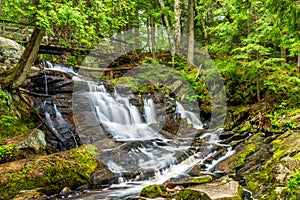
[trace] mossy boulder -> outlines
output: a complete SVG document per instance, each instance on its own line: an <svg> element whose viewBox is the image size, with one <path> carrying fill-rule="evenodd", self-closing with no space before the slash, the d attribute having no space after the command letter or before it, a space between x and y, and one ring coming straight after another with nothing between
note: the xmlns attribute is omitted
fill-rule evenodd
<svg viewBox="0 0 300 200"><path fill-rule="evenodd" d="M300 131L293 130L295 131L288 131L281 135L271 142L273 154L271 158L265 163L260 170L250 172L246 173L244 177L247 182L247 188L253 192L255 197L262 199L296 199L300 196L295 195L299 191L300 179L299 171L300 169L300 152L299 154L300 146Z"/></svg>
<svg viewBox="0 0 300 200"><path fill-rule="evenodd" d="M173 195L171 199L182 200L211 200L211 198L204 192L188 189L185 189L181 190L177 193Z"/></svg>
<svg viewBox="0 0 300 200"><path fill-rule="evenodd" d="M211 199L206 193L199 191L178 187L178 190L176 190L176 188L170 193L167 188L161 185L150 185L148 186L147 186L141 190L140 195L142 197L153 198L157 198L162 197L166 199L185 200L211 200Z"/></svg>
<svg viewBox="0 0 300 200"><path fill-rule="evenodd" d="M164 197L168 196L167 191L165 187L161 185L150 185L145 187L141 190L140 195L140 196L144 197L155 198L160 197Z"/></svg>
<svg viewBox="0 0 300 200"><path fill-rule="evenodd" d="M232 156L222 161L217 165L217 169L223 171L227 173L242 173L245 169L249 169L265 163L260 163L265 161L270 157L268 149L271 146L263 143L264 140L263 133L259 133L255 134L246 141L239 142L235 149L236 153Z"/></svg>
<svg viewBox="0 0 300 200"><path fill-rule="evenodd" d="M26 158L44 155L57 152L55 149L46 142L45 135L44 131L43 131L39 129L35 129L26 131L21 135L15 136L1 141L0 150L0 163L2 163L14 161Z"/></svg>
<svg viewBox="0 0 300 200"><path fill-rule="evenodd" d="M112 177L112 173L107 169L105 165L96 159L98 151L96 147L92 145L87 145L67 151L49 155L25 159L0 165L0 195L1 193L0 199L10 199L17 195L21 190L30 190L34 189L38 192L48 194L58 193L63 187L75 188L79 186L87 184L91 181L91 177L97 169L102 169L102 173L108 175L104 178Z"/></svg>

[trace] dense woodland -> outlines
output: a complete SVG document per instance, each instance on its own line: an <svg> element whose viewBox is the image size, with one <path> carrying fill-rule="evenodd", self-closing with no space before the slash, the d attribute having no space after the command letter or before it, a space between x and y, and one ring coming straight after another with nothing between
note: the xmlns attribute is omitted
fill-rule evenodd
<svg viewBox="0 0 300 200"><path fill-rule="evenodd" d="M254 0L219 0L215 1L209 0L104 0L12 0L1 2L1 20L10 21L33 25L34 31L16 68L0 73L1 90L0 97L0 105L5 105L10 101L6 91L15 91L23 84L35 59L43 36L47 33L59 38L63 46L68 47L75 41L86 49L93 49L105 38L109 38L117 34L121 34L125 31L130 31L138 37L141 30L149 31L151 36L145 39L152 49L143 49L138 52L147 53L148 59L153 63L160 62L155 53L159 53L161 49L157 49L160 38L154 37L159 27L164 27L168 34L168 40L170 44L170 58L168 64L183 74L195 90L195 94L188 99L199 102L202 110L206 113L210 112L209 102L211 97L205 88L206 79L202 76L195 78L197 71L191 70L190 66L194 61L194 47L196 42L207 52L214 62L222 77L225 87L228 115L225 130L247 131L252 133L263 132L265 137L270 139L260 140L255 146L253 151L250 141L237 157L243 160L231 161L237 165L242 165L248 156L256 152L261 144L271 143L279 135L291 130L299 130L300 84L300 0L268 0L264 1ZM11 128L13 124L18 124L18 116L11 116L3 111L0 116L0 130ZM293 195L300 183L299 178L299 171L294 171L293 176L287 181L289 197L295 199L300 196ZM68 54L66 65L81 65L82 59L87 55L77 52L73 52ZM257 175L258 182L267 184L273 181L267 174L273 165L270 161L261 173ZM249 176L247 180L253 184L248 187L255 192L260 191L259 184L255 178ZM186 45L187 53L186 60L176 54L182 42ZM57 59L48 55L37 55L40 59ZM299 149L293 156L299 160ZM272 161L278 161L279 157L274 157ZM275 154L283 157L282 148L281 153ZM138 50L140 44L134 44ZM275 147L281 141L276 141ZM3 148L3 152L8 150Z"/></svg>
<svg viewBox="0 0 300 200"><path fill-rule="evenodd" d="M237 1L186 1L153 1L149 2L139 1L4 1L2 6L1 19L24 23L35 24L35 30L43 35L47 31L61 39L62 43L68 47L70 38L88 47L94 47L104 37L109 37L117 31L122 31L147 26L153 27L164 26L168 30L174 31L174 38L171 39L175 53L176 47L180 42L180 35L185 34L190 50L193 46L194 40L207 50L222 74L226 85L229 105L251 104L264 101L267 107L275 108L281 105L291 107L299 106L299 83L300 51L299 30L300 22L298 1L247 1L243 2ZM191 63L193 59L191 49L188 58ZM23 81L14 81L15 87ZM155 50L155 43L152 49ZM33 37L38 38L37 34Z"/></svg>

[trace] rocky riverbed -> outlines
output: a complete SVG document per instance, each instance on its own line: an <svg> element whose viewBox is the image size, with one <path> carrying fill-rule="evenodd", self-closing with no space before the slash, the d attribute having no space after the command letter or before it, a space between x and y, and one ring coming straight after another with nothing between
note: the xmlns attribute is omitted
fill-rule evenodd
<svg viewBox="0 0 300 200"><path fill-rule="evenodd" d="M59 72L45 71L40 63L32 68L32 75L26 82L19 91L10 92L4 89L0 88L0 113L1 117L0 132L0 166L1 170L0 191L0 199L37 199L60 198L77 195L84 189L99 187L105 187L116 182L116 177L98 155L99 150L92 145L81 145L96 142L105 149L119 146L113 139L105 137L106 131L93 127L97 122L95 116L73 112L72 105L74 83L70 75ZM299 160L300 109L280 114L275 117L265 114L263 105L258 105L229 107L227 111L227 120L224 131L218 133L219 143L230 146L235 154L217 163L216 170L220 172L218 176L212 175L203 175L201 172L204 165L196 165L186 176L170 179L161 184L148 186L141 191L139 199L150 198L201 199L240 199L247 198L241 187L248 189L254 198L265 199L296 199L300 197L299 182ZM161 94L157 93L152 96L155 102L168 102L168 108L162 107L161 113L166 114L168 120L161 125L160 132L167 138L173 138L172 134L177 133L179 121L170 116L177 105L169 94ZM14 67L23 49L14 43L6 45L7 40L1 40L1 73L10 68ZM206 139L200 138L189 145L198 151L202 151ZM138 106L143 104L141 97L137 93L131 102ZM197 131L191 128L185 130L185 134L192 132L196 135L200 135L205 131ZM216 159L224 154L224 148L216 148ZM46 113L48 113L55 129L47 121ZM76 122L83 122L84 126L76 127ZM57 111L62 114L62 119L57 118ZM84 133L84 137L79 137L78 132ZM107 82L107 88L112 87L111 83ZM134 174L127 174L128 179ZM85 84L81 84L83 88L88 86ZM44 89L47 82L47 91ZM214 161L208 159L208 163Z"/></svg>

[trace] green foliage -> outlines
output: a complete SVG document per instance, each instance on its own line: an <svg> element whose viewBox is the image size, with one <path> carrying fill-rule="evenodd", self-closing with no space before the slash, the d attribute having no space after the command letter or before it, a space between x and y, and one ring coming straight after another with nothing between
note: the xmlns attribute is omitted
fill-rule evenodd
<svg viewBox="0 0 300 200"><path fill-rule="evenodd" d="M15 146L13 145L0 145L0 161L5 158L10 156L15 149Z"/></svg>
<svg viewBox="0 0 300 200"><path fill-rule="evenodd" d="M0 129L11 127L11 126L15 125L16 121L17 123L18 117L15 116L3 115L1 116L0 117Z"/></svg>
<svg viewBox="0 0 300 200"><path fill-rule="evenodd" d="M300 184L300 173L293 173L295 174L291 175L292 176L288 179L287 184L288 189L291 191L295 190Z"/></svg>
<svg viewBox="0 0 300 200"><path fill-rule="evenodd" d="M9 106L10 102L11 102L11 98L9 94L10 93L8 93L5 91L1 89L1 86L0 88L0 103L1 107L5 106Z"/></svg>
<svg viewBox="0 0 300 200"><path fill-rule="evenodd" d="M283 101L279 106L280 109L278 109L266 115L266 117L270 119L271 131L278 130L279 132L283 132L289 130L295 130L300 129L299 121L300 119L300 110L298 109L288 109L289 107L286 103L286 101Z"/></svg>
<svg viewBox="0 0 300 200"><path fill-rule="evenodd" d="M16 22L34 24L60 38L63 45L67 47L70 45L69 40L76 40L77 42L89 47L94 45L100 41L102 37L110 35L116 30L127 25L126 17L134 12L135 3L131 1L103 0L95 0L87 2L82 0L76 1L58 1L54 0L46 1L43 0L39 1L27 1L14 0L3 2L1 16L2 19Z"/></svg>
<svg viewBox="0 0 300 200"><path fill-rule="evenodd" d="M142 64L150 64L159 65L160 63L157 59L150 57L146 56L142 62Z"/></svg>

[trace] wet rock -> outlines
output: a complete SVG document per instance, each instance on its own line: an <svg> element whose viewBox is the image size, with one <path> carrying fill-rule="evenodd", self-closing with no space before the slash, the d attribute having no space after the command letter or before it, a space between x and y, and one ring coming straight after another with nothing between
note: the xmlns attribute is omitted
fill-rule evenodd
<svg viewBox="0 0 300 200"><path fill-rule="evenodd" d="M188 189L206 193L212 200L220 200L227 199L238 200L242 200L242 196L243 192L241 187L238 182L237 182L232 179L228 178L224 178L210 183L202 184L189 187Z"/></svg>
<svg viewBox="0 0 300 200"><path fill-rule="evenodd" d="M187 173L191 176L198 176L202 175L203 168L200 167L202 166L197 165L196 165ZM203 165L204 169L205 167L205 165Z"/></svg>
<svg viewBox="0 0 300 200"><path fill-rule="evenodd" d="M177 134L177 133L179 130L180 123L180 119L168 119L166 120L165 121L163 126L163 130L168 132L172 134Z"/></svg>
<svg viewBox="0 0 300 200"><path fill-rule="evenodd" d="M75 148L71 150L45 156L40 156L33 158L29 158L13 162L6 163L0 165L0 175L1 179L0 184L0 192L1 196L0 199L9 199L13 197L23 190L29 190L39 188L38 191L47 194L59 193L64 187L74 188L89 183L92 175L96 170L101 168L103 173L111 174L104 164L96 159L98 150L94 145L86 145L79 148Z"/></svg>
<svg viewBox="0 0 300 200"><path fill-rule="evenodd" d="M23 190L19 192L20 193L11 199L14 200L34 200L32 199L37 200L46 200L47 196L46 195L41 193L36 190Z"/></svg>
<svg viewBox="0 0 300 200"><path fill-rule="evenodd" d="M3 70L7 70L16 65L20 58L23 52L24 48L25 47L23 47L14 41L6 38L0 37L0 63L2 63L6 66L1 66L5 69Z"/></svg>
<svg viewBox="0 0 300 200"><path fill-rule="evenodd" d="M262 143L263 139L262 134L257 134L253 136L247 141L245 142L240 142L238 146L235 149L237 153L230 157L224 160L217 164L216 169L222 171L223 171L228 174L234 172L241 173L264 163L270 155L269 150L270 146L267 145ZM260 147L264 147L265 148L260 148Z"/></svg>
<svg viewBox="0 0 300 200"><path fill-rule="evenodd" d="M177 186L181 186L186 187L188 186L201 184L211 182L212 180L212 176L208 175L199 175L201 176L193 177L186 176L184 177L180 177L172 178L166 182L165 181L164 186L169 188L173 188Z"/></svg>
<svg viewBox="0 0 300 200"><path fill-rule="evenodd" d="M226 132L221 132L219 135L219 139L222 140L227 139L233 136L235 134L231 131L224 131Z"/></svg>
<svg viewBox="0 0 300 200"><path fill-rule="evenodd" d="M236 131L231 133L233 133L233 135L232 136L222 140L221 143L228 144L232 142L242 141L249 136L249 133L246 132Z"/></svg>

